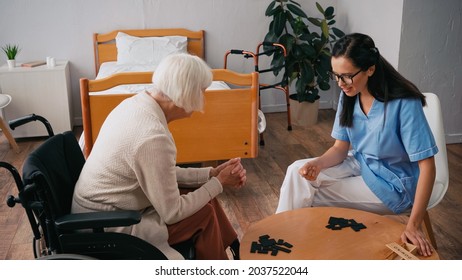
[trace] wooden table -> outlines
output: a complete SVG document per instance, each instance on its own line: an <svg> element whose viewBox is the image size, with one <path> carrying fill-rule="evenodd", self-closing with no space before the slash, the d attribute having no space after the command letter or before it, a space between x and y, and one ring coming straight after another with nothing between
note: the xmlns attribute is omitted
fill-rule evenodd
<svg viewBox="0 0 462 280"><path fill-rule="evenodd" d="M405 229L405 225L391 219L375 214L359 210L330 207L312 207L293 210L273 215L251 225L241 240L241 258L249 260L254 259L260 260L271 259L291 259L300 260L304 259L337 260L347 259L354 260L384 260L392 252L385 245L392 242L400 243L400 236ZM253 241L258 241L261 235L268 235L276 240L282 239L293 245L290 253L279 251L276 256L272 256L271 252L267 254L249 252ZM368 228L356 231L349 227L337 231L326 228L330 217L338 217L348 219L353 219L358 223L362 223ZM431 257L418 257L422 259L440 259L435 250Z"/></svg>

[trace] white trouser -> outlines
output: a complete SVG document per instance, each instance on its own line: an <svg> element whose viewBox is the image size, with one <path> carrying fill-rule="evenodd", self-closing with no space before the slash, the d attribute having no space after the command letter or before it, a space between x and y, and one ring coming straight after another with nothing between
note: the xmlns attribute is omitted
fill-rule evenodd
<svg viewBox="0 0 462 280"><path fill-rule="evenodd" d="M342 164L322 170L315 181L309 181L302 177L298 172L301 167L307 162L314 159L304 159L296 161L288 167L285 178L281 187L279 201L276 213L299 208L315 206L322 206L352 208L380 214L393 214L368 187L360 174L360 167L354 156L348 156Z"/></svg>

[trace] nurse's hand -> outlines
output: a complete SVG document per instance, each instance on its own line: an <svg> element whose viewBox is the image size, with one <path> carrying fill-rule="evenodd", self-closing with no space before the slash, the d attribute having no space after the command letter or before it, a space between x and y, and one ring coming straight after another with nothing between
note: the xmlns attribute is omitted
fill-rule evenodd
<svg viewBox="0 0 462 280"><path fill-rule="evenodd" d="M402 233L401 238L402 242L409 242L416 246L417 248L418 253L423 256L428 256L432 255L433 250L426 236L421 229L416 227L413 225L408 223L404 232Z"/></svg>
<svg viewBox="0 0 462 280"><path fill-rule="evenodd" d="M299 170L299 174L304 178L311 181L317 180L316 179L319 174L321 170L321 169L317 164L317 160L315 159L316 160L312 160L304 164Z"/></svg>

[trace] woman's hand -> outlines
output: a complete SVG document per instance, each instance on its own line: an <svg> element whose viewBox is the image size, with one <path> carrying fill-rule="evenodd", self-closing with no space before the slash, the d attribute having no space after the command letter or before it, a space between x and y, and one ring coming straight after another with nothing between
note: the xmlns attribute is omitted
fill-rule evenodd
<svg viewBox="0 0 462 280"><path fill-rule="evenodd" d="M304 164L299 170L299 174L304 178L311 181L317 180L316 179L319 174L321 170L321 169L317 164L317 163L316 159L315 159Z"/></svg>
<svg viewBox="0 0 462 280"><path fill-rule="evenodd" d="M210 176L216 177L221 183L224 187L231 187L239 189L245 184L246 180L246 171L242 165L240 158L234 158L214 168L210 172Z"/></svg>
<svg viewBox="0 0 462 280"><path fill-rule="evenodd" d="M417 248L418 253L423 256L431 256L433 251L429 241L428 241L426 236L420 228L416 227L409 223L408 223L404 232L402 233L401 238L402 242L409 242L416 246Z"/></svg>
<svg viewBox="0 0 462 280"><path fill-rule="evenodd" d="M240 158L233 158L221 164L216 167L211 169L210 173L210 177L214 177L218 176L218 175L223 169L229 165L232 165L238 163L236 162L240 162Z"/></svg>

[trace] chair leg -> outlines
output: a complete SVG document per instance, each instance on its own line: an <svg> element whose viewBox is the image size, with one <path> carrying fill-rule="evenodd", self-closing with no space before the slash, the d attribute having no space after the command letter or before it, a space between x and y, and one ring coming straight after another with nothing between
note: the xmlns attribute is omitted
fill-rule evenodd
<svg viewBox="0 0 462 280"><path fill-rule="evenodd" d="M259 134L260 138L259 144L261 145L259 146L265 146L264 138L263 133L263 132Z"/></svg>
<svg viewBox="0 0 462 280"><path fill-rule="evenodd" d="M6 125L2 118L0 116L0 127L8 141L10 145L16 153L20 153L20 151L19 147L16 142L9 129Z"/></svg>
<svg viewBox="0 0 462 280"><path fill-rule="evenodd" d="M430 218L428 211L426 211L424 218L424 224L426 233L434 249L437 249L437 245L436 240L434 236L434 234L431 223Z"/></svg>
<svg viewBox="0 0 462 280"><path fill-rule="evenodd" d="M240 243L238 239L235 239L231 245L230 244L230 249L233 256L234 260L240 260Z"/></svg>
<svg viewBox="0 0 462 280"><path fill-rule="evenodd" d="M259 134L260 139L259 144L261 146L265 146L264 138L263 133L263 132ZM261 110L261 96L259 91L259 98L258 109Z"/></svg>
<svg viewBox="0 0 462 280"><path fill-rule="evenodd" d="M291 121L290 110L289 92L287 85L284 89L285 94L286 96L287 112L288 127L288 131L291 131L292 129Z"/></svg>

